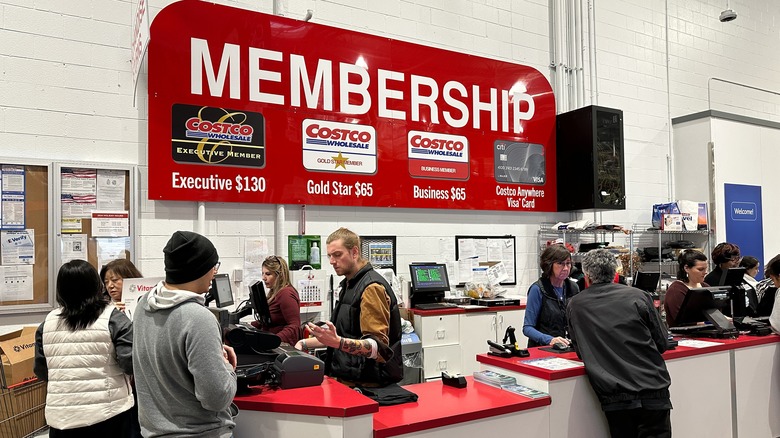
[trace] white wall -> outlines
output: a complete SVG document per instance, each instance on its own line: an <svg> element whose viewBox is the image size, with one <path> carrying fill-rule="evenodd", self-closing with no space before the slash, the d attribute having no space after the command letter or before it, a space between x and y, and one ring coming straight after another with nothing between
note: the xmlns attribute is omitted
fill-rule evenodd
<svg viewBox="0 0 780 438"><path fill-rule="evenodd" d="M773 165L773 157L777 156L777 142L780 138L780 130L776 129L720 119L712 119L712 131L714 150L716 197L716 203L721 208L716 208L718 228L717 237L718 242L726 240L725 228L726 212L723 186L728 183L761 186L762 194L764 249L763 261L767 262L780 252L780 240L774 228L776 221L772 218L778 218L780 213L773 198L780 188L780 182L777 178L777 172Z"/></svg>
<svg viewBox="0 0 780 438"><path fill-rule="evenodd" d="M675 160L674 173L674 188L675 198L703 202L710 202L710 192L709 175L710 171L709 154L709 143L711 139L711 126L709 118L702 118L674 125L674 156Z"/></svg>
<svg viewBox="0 0 780 438"><path fill-rule="evenodd" d="M191 203L146 201L146 80L143 72L134 108L129 46L132 0L60 1L0 0L0 156L138 164L142 175L136 248L139 266L146 275L162 274L161 248L174 229L194 229L196 206ZM624 110L628 210L595 215L605 223L649 222L650 206L669 197L667 160L670 148L670 117L708 109L709 101L752 112L754 117L777 118L780 111L766 92L755 92L745 103L741 93L711 93L708 78L716 76L762 88L777 89L780 70L778 27L780 4L772 0L731 1L740 18L728 24L716 19L725 2L718 0L596 0L597 104ZM301 19L307 9L314 9L314 22L529 65L550 76L548 0L441 1L433 0L337 0L281 1L285 15ZM399 266L438 253L437 238L460 234L513 234L518 237L519 289L525 289L536 274L536 232L538 221L570 220L570 214L525 214L498 212L367 209L308 206L306 232L325 235L342 225L364 234L398 234ZM271 205L208 204L207 209L207 232L217 245L227 272L240 266L244 237L266 236L272 244L276 208ZM217 2L262 12L272 13L272 1L224 1ZM298 233L299 206L287 206L286 234ZM150 0L153 17L169 0Z"/></svg>

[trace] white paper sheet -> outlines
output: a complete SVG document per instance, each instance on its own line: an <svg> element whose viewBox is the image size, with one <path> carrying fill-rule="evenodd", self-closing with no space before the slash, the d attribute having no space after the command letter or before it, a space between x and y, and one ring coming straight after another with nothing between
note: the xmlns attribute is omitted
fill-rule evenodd
<svg viewBox="0 0 780 438"><path fill-rule="evenodd" d="M66 263L75 259L87 260L87 234L63 234L61 238L61 245L62 263Z"/></svg>
<svg viewBox="0 0 780 438"><path fill-rule="evenodd" d="M123 279L122 297L122 301L125 305L126 313L132 320L132 315L134 315L138 300L143 295L149 291L160 282L165 279L162 277L148 277L144 278L129 278Z"/></svg>
<svg viewBox="0 0 780 438"><path fill-rule="evenodd" d="M33 300L33 265L23 265L21 266L0 266L0 283L3 287L0 287L0 301L4 302L9 301L28 301Z"/></svg>

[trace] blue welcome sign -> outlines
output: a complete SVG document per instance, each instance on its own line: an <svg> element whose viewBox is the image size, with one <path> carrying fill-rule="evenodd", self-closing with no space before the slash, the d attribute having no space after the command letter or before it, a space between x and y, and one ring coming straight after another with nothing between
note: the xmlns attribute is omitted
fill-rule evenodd
<svg viewBox="0 0 780 438"><path fill-rule="evenodd" d="M763 230L761 192L761 186L733 184L724 184L726 229L726 241L739 245L742 256L750 255L759 259L760 265L757 277L761 278L763 274L763 256L764 252L763 243Z"/></svg>

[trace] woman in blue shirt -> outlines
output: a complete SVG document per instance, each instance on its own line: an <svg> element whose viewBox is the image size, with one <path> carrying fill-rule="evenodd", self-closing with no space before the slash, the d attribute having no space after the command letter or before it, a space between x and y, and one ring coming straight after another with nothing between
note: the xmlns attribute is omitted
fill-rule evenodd
<svg viewBox="0 0 780 438"><path fill-rule="evenodd" d="M547 247L540 256L540 267L543 275L529 289L527 295L527 302L523 330L523 334L529 339L528 347L547 345L553 345L557 343L569 344L567 333L566 307L570 298L578 293L579 289L575 282L568 279L572 268L571 254L563 245L554 244Z"/></svg>

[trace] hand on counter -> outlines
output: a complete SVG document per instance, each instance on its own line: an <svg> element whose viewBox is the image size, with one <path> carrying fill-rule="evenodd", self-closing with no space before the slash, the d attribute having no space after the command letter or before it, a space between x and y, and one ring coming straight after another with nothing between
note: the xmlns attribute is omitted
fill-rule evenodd
<svg viewBox="0 0 780 438"><path fill-rule="evenodd" d="M562 343L568 346L570 345L570 340L562 337L553 337L549 343L550 344L547 345L552 346L557 343Z"/></svg>

